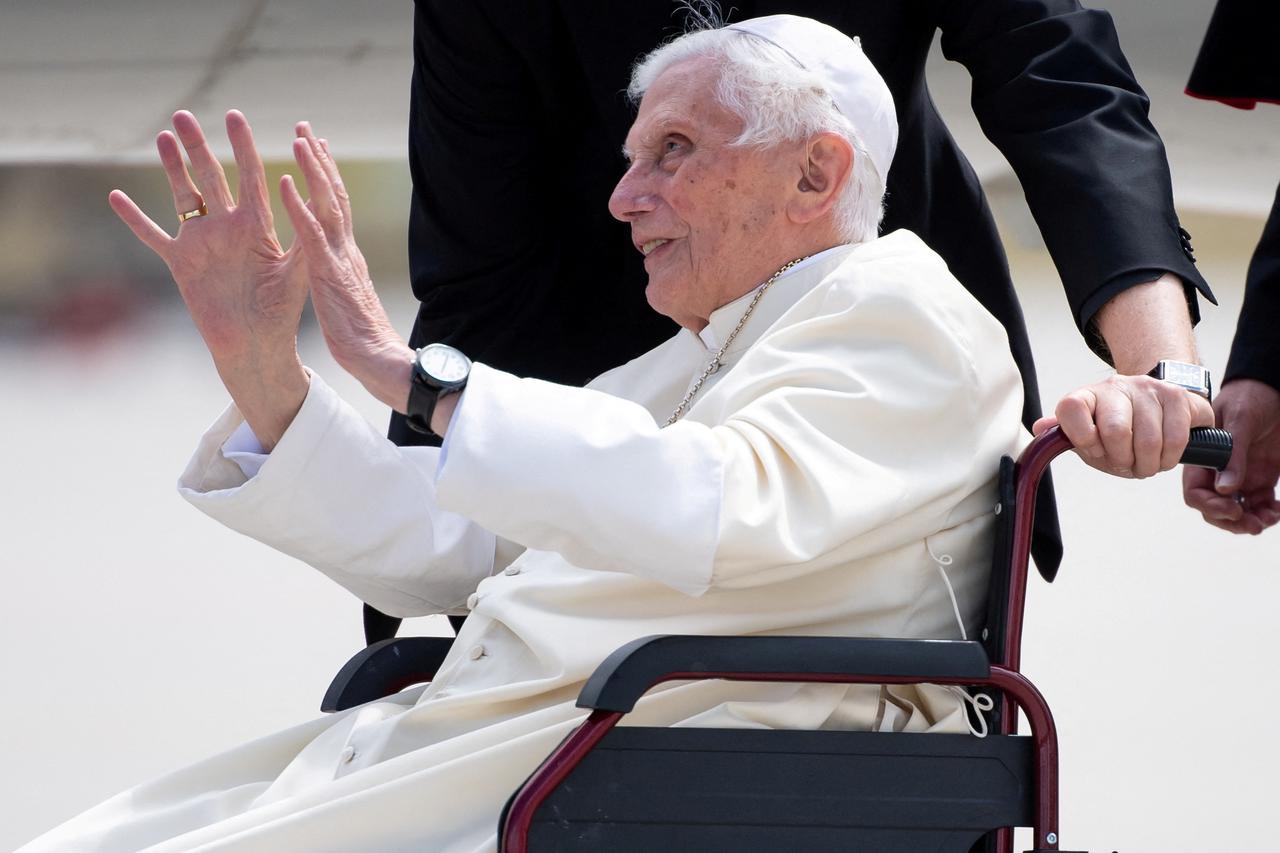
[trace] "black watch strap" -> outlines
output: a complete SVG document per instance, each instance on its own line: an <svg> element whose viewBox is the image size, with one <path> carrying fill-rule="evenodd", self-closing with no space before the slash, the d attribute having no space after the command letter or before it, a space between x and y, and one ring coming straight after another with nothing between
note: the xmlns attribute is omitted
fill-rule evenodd
<svg viewBox="0 0 1280 853"><path fill-rule="evenodd" d="M427 435L434 435L430 425L436 407L440 399L450 394L459 393L465 388L471 365L467 357L450 346L442 344L431 344L418 350L413 363L411 387L406 407L406 424L415 431ZM440 372L433 376L432 369Z"/></svg>
<svg viewBox="0 0 1280 853"><path fill-rule="evenodd" d="M420 386L416 376L411 389L406 414L406 421L409 427L417 432L428 435L435 435L430 425L434 410L442 394L441 389Z"/></svg>

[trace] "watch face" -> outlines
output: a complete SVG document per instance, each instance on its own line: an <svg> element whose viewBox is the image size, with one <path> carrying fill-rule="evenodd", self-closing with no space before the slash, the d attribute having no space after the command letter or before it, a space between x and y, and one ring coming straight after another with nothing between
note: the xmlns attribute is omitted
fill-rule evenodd
<svg viewBox="0 0 1280 853"><path fill-rule="evenodd" d="M442 344L432 344L422 349L419 354L419 364L426 373L437 382L446 386L463 381L469 375L470 363L468 358L455 348Z"/></svg>
<svg viewBox="0 0 1280 853"><path fill-rule="evenodd" d="M1174 383L1192 388L1204 388L1204 367L1194 364L1184 364L1180 361L1165 361L1165 381Z"/></svg>

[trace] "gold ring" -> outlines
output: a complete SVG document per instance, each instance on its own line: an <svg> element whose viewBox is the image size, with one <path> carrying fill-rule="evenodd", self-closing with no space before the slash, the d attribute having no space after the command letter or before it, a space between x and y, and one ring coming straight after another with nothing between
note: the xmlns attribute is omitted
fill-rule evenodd
<svg viewBox="0 0 1280 853"><path fill-rule="evenodd" d="M208 209L206 204L202 202L198 208L178 214L178 218L181 223L193 218L208 215Z"/></svg>

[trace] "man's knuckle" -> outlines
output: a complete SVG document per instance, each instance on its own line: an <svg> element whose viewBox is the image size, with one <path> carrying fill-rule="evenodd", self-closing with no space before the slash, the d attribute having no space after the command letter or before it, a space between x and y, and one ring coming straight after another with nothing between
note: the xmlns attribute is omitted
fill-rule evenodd
<svg viewBox="0 0 1280 853"><path fill-rule="evenodd" d="M1110 443L1115 442L1131 443L1133 430L1127 419L1114 415L1104 415L1096 419L1097 429L1104 442Z"/></svg>
<svg viewBox="0 0 1280 853"><path fill-rule="evenodd" d="M1153 430L1138 430L1133 435L1132 441L1135 451L1141 454L1158 455L1164 448L1163 435Z"/></svg>

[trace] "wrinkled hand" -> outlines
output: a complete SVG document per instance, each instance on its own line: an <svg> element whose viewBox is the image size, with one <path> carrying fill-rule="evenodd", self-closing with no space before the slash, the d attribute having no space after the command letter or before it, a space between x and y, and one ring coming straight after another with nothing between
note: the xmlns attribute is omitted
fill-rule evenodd
<svg viewBox="0 0 1280 853"><path fill-rule="evenodd" d="M338 364L357 378L376 397L398 411L404 412L409 392L413 354L391 324L373 286L364 257L356 244L349 196L326 142L315 137L308 122L297 124L293 153L307 184L310 201L305 203L292 179L287 176L281 180L281 197L293 224L306 260L313 305L327 345Z"/></svg>
<svg viewBox="0 0 1280 853"><path fill-rule="evenodd" d="M1032 427L1037 436L1055 424L1060 425L1082 459L1092 467L1120 477L1144 478L1175 467L1187 445L1190 428L1213 425L1213 411L1208 401L1178 386L1146 376L1113 375L1107 379L1067 394L1057 405L1054 415L1041 418Z"/></svg>
<svg viewBox="0 0 1280 853"><path fill-rule="evenodd" d="M225 175L193 114L182 110L173 116L175 134L165 130L155 141L179 214L207 205L208 214L182 221L176 237L170 237L124 193L115 189L108 198L112 208L138 238L166 263L226 386L259 438L269 449L293 417L306 393L308 381L296 354L296 334L307 291L302 254L294 248L284 251L275 233L264 171L247 119L235 110L226 115L226 127L239 171L238 200L232 196ZM195 175L194 182L184 162L181 149L185 149Z"/></svg>
<svg viewBox="0 0 1280 853"><path fill-rule="evenodd" d="M1265 383L1250 379L1237 379L1224 384L1214 403L1219 425L1232 433L1234 447L1227 469L1219 473L1203 469L1187 469L1183 476L1184 499L1188 506L1199 511L1208 523L1234 533L1258 534L1280 521L1280 503L1276 499L1277 482L1280 478L1280 391Z"/></svg>

